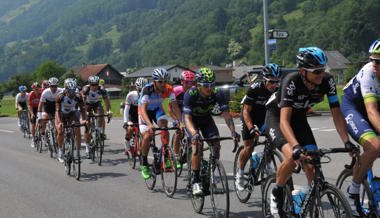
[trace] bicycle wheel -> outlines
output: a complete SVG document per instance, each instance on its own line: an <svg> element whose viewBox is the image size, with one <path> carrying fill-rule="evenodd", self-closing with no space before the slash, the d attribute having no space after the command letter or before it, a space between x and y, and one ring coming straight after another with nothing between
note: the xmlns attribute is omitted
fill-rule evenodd
<svg viewBox="0 0 380 218"><path fill-rule="evenodd" d="M29 117L27 113L25 113L25 116L26 120L25 118L26 128L29 140L31 138L31 134L30 125Z"/></svg>
<svg viewBox="0 0 380 218"><path fill-rule="evenodd" d="M229 216L230 201L229 200L229 193L228 182L225 170L223 165L221 161L217 160L215 160L215 170L213 170L212 174L214 179L210 179L211 199L211 205L212 205L215 217L228 218Z"/></svg>
<svg viewBox="0 0 380 218"><path fill-rule="evenodd" d="M193 208L196 213L201 213L203 209L204 205L204 200L205 196L204 194L200 195L194 195L192 194L191 185L191 178L189 182L190 184L190 188L189 186L190 190L191 200Z"/></svg>
<svg viewBox="0 0 380 218"><path fill-rule="evenodd" d="M270 209L271 195L273 189L276 185L276 176L277 175L273 174L267 177L263 185L262 200L262 209L263 217L269 218L273 218L274 217L271 213ZM287 218L292 218L296 216L293 213L293 208L292 197L291 193L290 188L292 182L291 179L289 180L285 187L284 194L283 215L282 217Z"/></svg>
<svg viewBox="0 0 380 218"><path fill-rule="evenodd" d="M335 186L329 183L325 183L322 192L321 190L320 201L316 198L316 204L309 205L313 208L307 211L312 214L307 214L311 217L322 217L329 218L327 217L342 218L349 218L353 216L349 203L341 191Z"/></svg>
<svg viewBox="0 0 380 218"><path fill-rule="evenodd" d="M361 211L358 211L361 216L364 217L376 217L376 207L373 203L373 196L371 193L371 191L367 180L365 180L361 183L359 195L360 193L360 201ZM347 199L348 197L347 191L349 186L352 182L352 169L344 169L339 176L336 185L342 192L345 196Z"/></svg>
<svg viewBox="0 0 380 218"><path fill-rule="evenodd" d="M244 185L245 189L243 191L239 191L236 185L236 175L240 167L239 164L240 154L244 148L244 146L240 146L237 151L235 155L233 171L234 179L234 186L236 195L240 202L245 203L248 201L254 189L254 185L250 174L250 167L247 163L244 167L244 174L242 179L244 180ZM249 161L246 162L249 163Z"/></svg>
<svg viewBox="0 0 380 218"><path fill-rule="evenodd" d="M176 190L177 186L177 170L176 165L177 163L176 158L174 152L172 148L168 146L164 146L162 153L163 152L161 164L161 173L162 185L164 189L166 195L171 198L174 194Z"/></svg>
<svg viewBox="0 0 380 218"><path fill-rule="evenodd" d="M180 138L180 149L178 155L179 159L177 159L177 163L179 161L181 163L179 168L177 168L177 176L178 178L181 174L183 169L183 164L181 160L183 160L184 154L185 156L184 145L183 146L182 141ZM173 134L172 137L171 142L171 146L174 150L174 139L176 135L177 134Z"/></svg>
<svg viewBox="0 0 380 218"><path fill-rule="evenodd" d="M153 159L151 164L148 164L149 169L151 173L151 177L149 179L145 180L144 180L146 185L149 190L153 190L155 186L156 182L157 175L158 171L157 170L158 166L155 166L155 162L153 149L152 145L150 149L149 148L148 159L150 158ZM148 161L149 163L149 160Z"/></svg>
<svg viewBox="0 0 380 218"><path fill-rule="evenodd" d="M130 142L130 149L128 149L127 158L128 158L128 162L132 169L135 169L136 165L136 161L137 157L136 156L138 155L138 151L137 150L138 146L136 146L136 135L134 131L132 134L132 136Z"/></svg>
<svg viewBox="0 0 380 218"><path fill-rule="evenodd" d="M64 143L64 148L65 156L64 154L65 171L67 175L70 175L71 173L71 166L73 159L72 150L72 146L71 139L66 139Z"/></svg>
<svg viewBox="0 0 380 218"><path fill-rule="evenodd" d="M42 149L43 145L42 140L42 136L40 130L40 128L38 127L36 127L35 140L36 148L39 153L42 153Z"/></svg>
<svg viewBox="0 0 380 218"><path fill-rule="evenodd" d="M51 137L52 137L49 130L50 128L50 127L48 124L46 127L45 136L47 140L46 141L48 148L48 149L50 153L50 157L53 158L53 146L51 141Z"/></svg>
<svg viewBox="0 0 380 218"><path fill-rule="evenodd" d="M94 146L93 147L95 155L94 154L95 158L93 159L95 159L99 166L101 166L102 161L102 157L104 149L104 141L101 136L101 132L98 130L96 130L96 142Z"/></svg>
<svg viewBox="0 0 380 218"><path fill-rule="evenodd" d="M78 180L80 179L81 171L81 162L80 151L75 144L75 143L72 144L73 148L73 153L71 154L74 154L72 164L72 168L74 177Z"/></svg>

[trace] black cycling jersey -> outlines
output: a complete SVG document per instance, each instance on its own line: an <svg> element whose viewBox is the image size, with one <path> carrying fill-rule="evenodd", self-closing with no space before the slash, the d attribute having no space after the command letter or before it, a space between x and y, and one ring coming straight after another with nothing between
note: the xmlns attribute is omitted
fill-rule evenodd
<svg viewBox="0 0 380 218"><path fill-rule="evenodd" d="M194 119L194 117L198 117L211 116L211 112L214 107L216 103L218 103L221 111L225 111L229 109L228 106L227 102L224 95L221 91L216 88L214 88L211 95L206 97L201 96L200 92L199 92L198 88L194 87L192 87L185 93L184 98L183 105L184 103L183 110L184 114L189 114L193 116Z"/></svg>
<svg viewBox="0 0 380 218"><path fill-rule="evenodd" d="M307 121L306 114L308 108L313 106L313 105L322 101L325 93L328 97L330 108L339 107L339 103L334 78L329 74L325 73L321 84L316 86L313 90L309 91L305 85L302 77L298 71L285 76L281 82L280 89L273 94L268 101L267 106L267 112L265 122L267 126L266 132L272 142L276 147L281 148L286 142L280 128L280 108L287 107L292 107L293 109L291 120L291 126L295 134L296 139L300 144L302 146L316 145L316 143L310 127Z"/></svg>

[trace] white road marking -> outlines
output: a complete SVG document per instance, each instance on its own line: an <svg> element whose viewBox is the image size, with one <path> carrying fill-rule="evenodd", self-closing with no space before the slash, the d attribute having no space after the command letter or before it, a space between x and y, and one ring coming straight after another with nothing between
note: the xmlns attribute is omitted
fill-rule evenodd
<svg viewBox="0 0 380 218"><path fill-rule="evenodd" d="M0 129L0 132L11 133L15 132L13 131L12 131L4 129Z"/></svg>

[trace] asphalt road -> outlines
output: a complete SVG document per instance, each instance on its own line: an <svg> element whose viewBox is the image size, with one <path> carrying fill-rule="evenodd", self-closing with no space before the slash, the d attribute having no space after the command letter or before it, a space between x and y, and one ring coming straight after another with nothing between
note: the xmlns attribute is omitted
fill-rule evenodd
<svg viewBox="0 0 380 218"><path fill-rule="evenodd" d="M183 176L179 178L178 190L173 199L167 198L163 192L159 178L154 191L147 190L139 171L131 169L123 152L123 136L122 121L118 119L112 120L106 129L107 137L103 166L99 166L86 159L82 165L82 178L78 181L65 175L64 166L55 160L50 158L46 151L40 154L30 147L30 140L23 138L17 127L15 118L0 118L0 218L36 217L40 218L63 217L98 218L111 217L174 217L178 218L197 217L211 217L209 197L206 197L204 214L195 214L185 191L186 183ZM222 146L221 158L228 174L231 200L230 217L261 217L261 195L257 188L247 204L239 203L234 192L232 173L233 160L232 143L224 142ZM320 147L343 147L335 130L330 115L309 118L312 127ZM333 182L350 158L345 154L332 155L332 161L323 166L325 176ZM223 119L215 118L222 136L230 136ZM302 175L297 175L295 182L302 184L304 180ZM240 121L236 118L237 130L241 129Z"/></svg>

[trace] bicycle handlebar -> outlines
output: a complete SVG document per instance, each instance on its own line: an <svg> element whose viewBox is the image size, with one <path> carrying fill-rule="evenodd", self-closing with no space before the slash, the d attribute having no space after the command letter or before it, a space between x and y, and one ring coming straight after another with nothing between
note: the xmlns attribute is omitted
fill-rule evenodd
<svg viewBox="0 0 380 218"><path fill-rule="evenodd" d="M88 118L95 117L95 118L98 117L105 117L109 118L107 119L107 123L109 123L111 119L110 116L111 115L107 113L103 114L96 114L90 113L89 115L88 113Z"/></svg>

